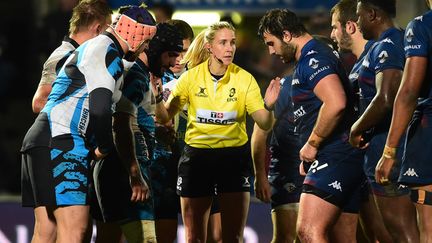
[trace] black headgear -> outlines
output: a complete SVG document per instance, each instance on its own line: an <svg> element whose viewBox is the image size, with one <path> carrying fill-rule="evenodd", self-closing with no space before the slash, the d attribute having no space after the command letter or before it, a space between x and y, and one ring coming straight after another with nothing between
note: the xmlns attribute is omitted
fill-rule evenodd
<svg viewBox="0 0 432 243"><path fill-rule="evenodd" d="M161 62L160 58L163 52L179 52L183 51L183 38L182 34L171 25L166 23L158 23L157 26L157 30L155 36L151 40L149 44L149 48L145 50L147 57L150 71L156 76L161 77L162 75L161 66Z"/></svg>

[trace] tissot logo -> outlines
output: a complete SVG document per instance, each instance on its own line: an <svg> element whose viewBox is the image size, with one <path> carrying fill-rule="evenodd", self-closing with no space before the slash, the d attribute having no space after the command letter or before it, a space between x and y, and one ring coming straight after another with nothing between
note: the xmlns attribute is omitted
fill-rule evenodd
<svg viewBox="0 0 432 243"><path fill-rule="evenodd" d="M208 97L207 93L206 95L206 90L205 86L203 89L203 87L199 87L199 89L198 93L195 94L196 96L201 97Z"/></svg>
<svg viewBox="0 0 432 243"><path fill-rule="evenodd" d="M224 116L222 112L211 112L211 117L214 118L223 118Z"/></svg>
<svg viewBox="0 0 432 243"><path fill-rule="evenodd" d="M199 108L196 112L196 122L201 123L205 123L223 125L227 125L232 124L236 122L237 114L237 112L233 111L215 111L200 109Z"/></svg>

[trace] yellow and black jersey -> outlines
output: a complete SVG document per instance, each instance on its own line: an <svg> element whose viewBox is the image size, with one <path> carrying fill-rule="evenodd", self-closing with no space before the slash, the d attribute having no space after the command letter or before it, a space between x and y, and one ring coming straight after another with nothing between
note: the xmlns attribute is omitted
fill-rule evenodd
<svg viewBox="0 0 432 243"><path fill-rule="evenodd" d="M258 84L252 75L235 64L230 64L225 74L221 79L217 80L209 73L208 60L203 63L189 70L180 77L177 84L174 88L168 101L169 102L175 97L179 98L180 102L178 107L182 107L188 103L188 118L185 142L192 147L203 148L212 148L237 147L246 143L248 139L246 132L246 111L250 114L265 107Z"/></svg>

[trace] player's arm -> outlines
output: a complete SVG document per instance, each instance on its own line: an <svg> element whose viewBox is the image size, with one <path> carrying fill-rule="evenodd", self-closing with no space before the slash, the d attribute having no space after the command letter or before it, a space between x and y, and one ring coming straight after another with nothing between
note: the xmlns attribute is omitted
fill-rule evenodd
<svg viewBox="0 0 432 243"><path fill-rule="evenodd" d="M149 193L148 186L142 176L138 160L136 156L135 144L135 140L134 135L132 128L132 122L134 118L131 114L124 112L117 112L113 114L113 122L114 142L118 153L127 170L129 175L132 192L131 201L135 202L139 201L143 201L149 197Z"/></svg>
<svg viewBox="0 0 432 243"><path fill-rule="evenodd" d="M415 56L413 57L409 57L406 62L401 84L395 99L391 124L387 138L386 145L383 156L377 164L375 177L378 182L383 178L388 178L391 169L395 161L396 151L401 138L405 132L411 119L417 104L417 99L419 96L423 81L425 77L427 65L427 57Z"/></svg>
<svg viewBox="0 0 432 243"><path fill-rule="evenodd" d="M267 144L266 143L269 132L262 129L256 124L254 124L254 128L251 139L251 145L252 157L254 166L255 178L255 193L257 198L264 202L270 202L271 196L270 184L269 184L265 168L265 161Z"/></svg>
<svg viewBox="0 0 432 243"><path fill-rule="evenodd" d="M49 95L52 89L52 88L51 84L40 84L37 89L33 97L32 102L32 109L34 113L38 113L42 110L46 103Z"/></svg>
<svg viewBox="0 0 432 243"><path fill-rule="evenodd" d="M112 91L106 88L99 87L93 90L89 93L89 110L90 120L93 124L94 133L98 152L104 156L110 152L113 148L112 124L111 103Z"/></svg>
<svg viewBox="0 0 432 243"><path fill-rule="evenodd" d="M377 91L375 96L361 117L355 122L351 128L350 138L350 142L352 146L356 147L360 146L361 139L361 135L366 131L374 126L378 124L392 111L393 107L394 100L398 90L400 83L402 75L402 71L397 69L386 69L376 74L375 83Z"/></svg>
<svg viewBox="0 0 432 243"><path fill-rule="evenodd" d="M320 80L315 87L313 91L318 98L323 102L319 112L317 120L308 140L300 151L300 160L310 162L314 161L318 149L323 142L334 130L338 124L344 113L346 105L346 95L339 78L336 74L329 74Z"/></svg>

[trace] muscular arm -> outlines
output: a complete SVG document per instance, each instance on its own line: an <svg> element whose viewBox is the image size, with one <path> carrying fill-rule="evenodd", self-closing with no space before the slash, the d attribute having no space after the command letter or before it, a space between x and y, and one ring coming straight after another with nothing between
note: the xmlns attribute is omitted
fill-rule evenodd
<svg viewBox="0 0 432 243"><path fill-rule="evenodd" d="M338 124L343 115L346 105L346 95L339 78L336 74L330 74L322 79L315 87L313 91L318 98L323 102L316 122L313 130L308 140L308 143L315 145L318 147L324 140L327 137L331 134Z"/></svg>
<svg viewBox="0 0 432 243"><path fill-rule="evenodd" d="M38 113L42 110L45 105L47 101L47 99L52 89L52 86L49 84L43 84L39 85L33 97L32 104L32 109L34 113Z"/></svg>
<svg viewBox="0 0 432 243"><path fill-rule="evenodd" d="M320 145L333 131L335 129L343 115L346 105L346 95L339 78L336 74L330 74L320 80L313 90L316 95L323 103L319 112L317 120L308 140L304 145L300 151L300 161L312 162L314 161Z"/></svg>
<svg viewBox="0 0 432 243"><path fill-rule="evenodd" d="M392 111L394 101L397 91L399 87L402 75L402 71L395 69L388 69L380 72L376 75L376 86L377 92L375 96L361 117L354 124L351 129L351 136L352 138L360 136L364 132L376 125L380 123L385 117L387 115ZM359 140L356 142L352 140L353 146L358 146Z"/></svg>
<svg viewBox="0 0 432 243"><path fill-rule="evenodd" d="M424 79L426 74L427 60L425 57L409 57L406 62L401 84L395 100L391 124L387 140L386 145L390 147L397 147L400 139L406 130L414 112L422 85Z"/></svg>
<svg viewBox="0 0 432 243"><path fill-rule="evenodd" d="M269 132L262 129L255 123L251 139L251 148L255 174L255 187L256 197L260 199L261 201L266 202L270 202L271 195L269 181L268 183L267 176L265 170L266 143L267 137Z"/></svg>

